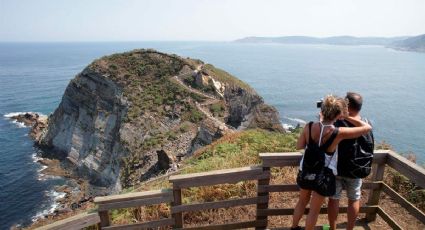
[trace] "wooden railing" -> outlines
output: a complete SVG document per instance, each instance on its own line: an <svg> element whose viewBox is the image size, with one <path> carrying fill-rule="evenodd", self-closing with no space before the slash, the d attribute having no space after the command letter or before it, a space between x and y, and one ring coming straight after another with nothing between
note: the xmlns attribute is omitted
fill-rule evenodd
<svg viewBox="0 0 425 230"><path fill-rule="evenodd" d="M272 167L279 167L298 166L302 153L259 153L263 165L214 171L209 172L170 176L169 181L173 184L173 189L132 193L101 197L96 197L94 202L98 205L98 212L93 214L87 214L66 219L44 227L42 229L74 229L96 224L102 229L138 229L164 227L170 227L176 229L233 229L254 227L259 230L267 228L268 216L293 215L294 208L269 208L269 194L275 192L290 192L299 191L296 184L270 184L271 175L270 171ZM400 225L379 206L379 199L382 191L403 207L419 221L425 224L425 214L383 182L384 171L386 164L408 178L418 186L425 189L425 170L397 154L387 150L375 151L371 182L363 183L362 189L370 190L369 198L367 204L359 209L361 213L365 213L368 220L373 222L378 214L394 229L402 229ZM182 189L204 186L233 183L252 180L257 181L257 195L253 197L234 199L201 203L183 204ZM215 225L184 227L183 213L203 210L236 207L246 205L256 205L256 220ZM144 206L161 203L169 204L171 208L171 217L149 222L121 225L111 225L109 211L115 209ZM339 213L347 213L347 207L340 207ZM321 213L326 213L328 208L322 208Z"/></svg>

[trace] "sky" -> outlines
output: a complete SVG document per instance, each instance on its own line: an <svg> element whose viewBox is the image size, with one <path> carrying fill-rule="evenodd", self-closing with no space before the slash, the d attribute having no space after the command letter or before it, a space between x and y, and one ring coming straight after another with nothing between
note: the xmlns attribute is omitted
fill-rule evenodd
<svg viewBox="0 0 425 230"><path fill-rule="evenodd" d="M343 35L360 36L400 36L425 34L425 0L267 0L0 0L0 41L12 41L16 42L27 41L132 41L229 41L249 36L280 36L301 35L322 37Z"/></svg>

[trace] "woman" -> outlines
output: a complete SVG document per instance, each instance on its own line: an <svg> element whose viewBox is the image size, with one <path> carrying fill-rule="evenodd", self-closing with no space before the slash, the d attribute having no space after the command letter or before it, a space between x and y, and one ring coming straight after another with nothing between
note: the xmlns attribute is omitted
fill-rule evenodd
<svg viewBox="0 0 425 230"><path fill-rule="evenodd" d="M335 153L338 143L343 140L356 138L369 132L372 128L370 125L360 120L348 117L347 106L347 102L342 98L329 95L324 100L321 107L320 117L321 117L319 122L310 122L304 129L298 140L297 145L297 149L305 149L311 140L318 145L323 147L325 152L325 165L331 169L336 176L336 164L337 158ZM305 230L309 230L314 228L322 205L325 199L326 198L315 191L307 189L300 188L299 200L295 208L293 216L292 229L296 230L301 229L298 225L301 218L304 213L306 206L310 202L310 210L307 217ZM354 125L356 127L350 128L343 127L337 128L332 124L338 119L345 119ZM305 157L304 155L300 167L300 172L302 169L303 161Z"/></svg>

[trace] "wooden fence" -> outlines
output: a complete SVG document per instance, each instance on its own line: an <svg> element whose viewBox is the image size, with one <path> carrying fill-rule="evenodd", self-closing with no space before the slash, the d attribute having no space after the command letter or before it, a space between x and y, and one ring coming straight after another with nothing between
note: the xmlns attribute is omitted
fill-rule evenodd
<svg viewBox="0 0 425 230"><path fill-rule="evenodd" d="M258 229L266 229L268 216L293 215L294 208L269 208L269 194L275 192L290 192L299 191L296 184L270 184L270 168L275 167L298 166L302 154L297 152L290 153L259 153L263 165L231 169L219 170L209 172L170 176L169 180L173 185L172 189L132 193L101 197L96 197L94 201L98 206L98 213L82 214L43 227L42 229L77 229L96 224L102 229L141 229L163 227L167 227L175 229L234 229L254 227ZM362 189L370 190L369 199L366 205L360 208L360 213L365 213L368 220L373 222L378 214L394 229L402 229L399 224L379 206L379 199L382 191L403 207L413 216L425 225L425 214L383 182L384 171L386 164L408 178L421 188L425 188L425 170L394 152L387 150L375 151L372 177L372 182L363 183ZM182 189L197 187L240 182L241 181L257 180L257 195L252 197L200 203L182 204ZM256 220L215 225L184 227L183 213L210 209L227 208L246 205L256 205ZM145 206L160 203L171 204L171 217L148 222L123 225L111 225L109 211L115 209ZM347 207L340 207L340 213L347 213ZM326 213L328 208L322 208L321 213Z"/></svg>

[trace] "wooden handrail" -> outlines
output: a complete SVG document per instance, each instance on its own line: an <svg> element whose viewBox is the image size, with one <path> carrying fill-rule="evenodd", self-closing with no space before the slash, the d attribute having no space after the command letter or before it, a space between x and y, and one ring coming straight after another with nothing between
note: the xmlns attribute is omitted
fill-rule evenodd
<svg viewBox="0 0 425 230"><path fill-rule="evenodd" d="M260 153L259 156L263 163L262 166L265 167L278 167L295 166L299 166L300 161L302 156L302 153L298 152L286 152L284 153ZM387 159L387 155L392 151L389 150L375 150L374 153L373 163L376 164L385 164Z"/></svg>
<svg viewBox="0 0 425 230"><path fill-rule="evenodd" d="M231 169L217 170L208 172L188 174L170 176L169 181L173 184L174 188L183 188L203 186L209 186L218 184L229 183L235 183L240 181L249 180L256 180L260 178L267 177L263 172L262 167L258 166L252 166L248 167L236 168Z"/></svg>
<svg viewBox="0 0 425 230"><path fill-rule="evenodd" d="M414 183L422 188L425 188L425 169L410 161L404 157L398 154L393 151L388 151L388 156L387 161L386 163L391 167L408 178Z"/></svg>
<svg viewBox="0 0 425 230"><path fill-rule="evenodd" d="M264 163L260 166L256 166L219 170L207 172L170 176L169 181L174 185L172 189L139 192L95 198L94 202L98 205L98 213L82 214L45 226L40 229L74 229L78 227L84 227L99 223L102 229L129 229L152 228L163 226L171 226L176 229L229 229L253 227L260 229L267 228L267 217L278 215L292 215L294 208L273 209L268 207L269 201L269 194L275 192L293 192L298 190L298 186L294 184L280 184L276 185L270 184L270 167L277 167L298 166L302 155L299 151L290 153L259 153L260 157ZM378 206L381 192L386 193L420 221L425 224L425 214L383 182L384 171L386 164L407 177L420 187L425 187L425 170L392 151L386 150L376 150L374 156L372 182L364 182L362 188L371 190L368 205L361 207L360 212L366 213L367 218L372 220L379 214L391 227L397 229L402 229L383 209ZM235 183L248 180L257 180L257 195L253 197L233 199L199 203L183 204L182 189L203 186L210 186L220 184ZM212 209L226 208L256 204L256 219L250 221L203 226L183 227L183 212L189 212ZM172 217L143 223L110 226L109 219L109 210L114 209L150 205L159 203L171 204L170 213ZM347 212L347 207L341 207L339 212L343 213ZM326 213L327 208L322 208L320 213Z"/></svg>
<svg viewBox="0 0 425 230"><path fill-rule="evenodd" d="M156 190L139 192L135 192L116 195L114 195L95 197L94 202L94 203L99 204L115 203L138 199L151 198L155 198L159 197L168 196L171 191L170 189L164 189L160 190Z"/></svg>
<svg viewBox="0 0 425 230"><path fill-rule="evenodd" d="M81 213L66 219L60 220L48 225L43 226L39 228L36 229L38 230L69 230L80 229L94 225L96 225L101 222L98 213Z"/></svg>

